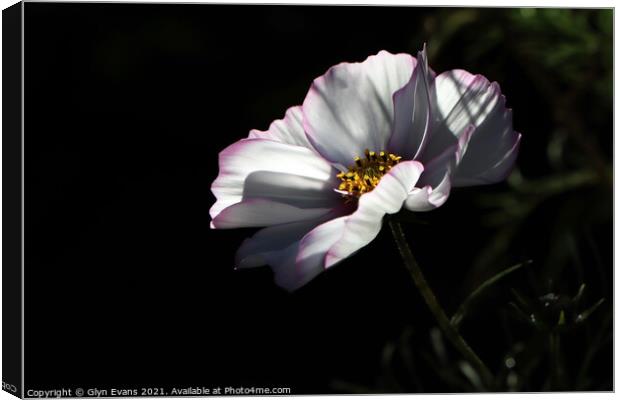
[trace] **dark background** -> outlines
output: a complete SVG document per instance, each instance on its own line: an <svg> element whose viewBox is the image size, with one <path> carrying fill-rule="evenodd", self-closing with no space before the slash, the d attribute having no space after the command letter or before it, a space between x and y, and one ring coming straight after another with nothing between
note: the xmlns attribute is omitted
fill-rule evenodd
<svg viewBox="0 0 620 400"><path fill-rule="evenodd" d="M273 285L270 268L233 271L235 249L253 230L210 231L211 183L217 175L217 153L255 128L264 130L290 106L301 103L312 80L340 61L360 61L380 50L415 53L427 42L431 67L438 72L460 67L499 82L513 112L515 129L524 134L517 167L508 182L489 187L456 189L446 204L406 227L412 248L448 314L480 283L512 264L533 260L483 293L463 323L461 332L496 375L498 390L612 390L612 10L417 8L25 3L25 290L26 296L25 389L72 387L130 387L171 385L292 387L292 393L447 392L477 390L476 379L459 363L460 357L436 332L434 323L403 266L387 229L358 254L291 295ZM582 298L572 301L582 282L586 285ZM535 325L519 317L537 315ZM552 336L560 341L558 349L549 345ZM588 309L603 298L603 304L588 314Z"/></svg>

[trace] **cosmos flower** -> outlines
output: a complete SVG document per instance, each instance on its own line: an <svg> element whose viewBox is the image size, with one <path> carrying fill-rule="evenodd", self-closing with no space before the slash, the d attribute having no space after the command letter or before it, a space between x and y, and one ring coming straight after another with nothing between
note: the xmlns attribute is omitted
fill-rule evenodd
<svg viewBox="0 0 620 400"><path fill-rule="evenodd" d="M248 137L228 146L219 154L219 174L211 188L217 200L210 210L212 228L265 227L242 243L236 254L236 268L270 265L274 271L276 283L285 289L294 290L304 285L320 273L347 258L368 244L379 234L384 215L397 213L403 207L412 211L428 211L443 205L453 187L490 184L504 180L515 162L521 136L512 129L512 113L506 106L498 84L463 70L453 70L436 75L428 66L425 49L415 58L407 54L390 54L384 50L360 63L342 63L332 67L322 76L314 80L302 105L289 108L283 119L274 121L267 131L252 130Z"/></svg>

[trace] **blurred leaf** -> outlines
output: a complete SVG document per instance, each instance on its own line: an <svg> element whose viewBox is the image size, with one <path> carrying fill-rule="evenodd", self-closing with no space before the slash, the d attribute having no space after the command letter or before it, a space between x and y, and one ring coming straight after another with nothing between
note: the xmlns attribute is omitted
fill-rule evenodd
<svg viewBox="0 0 620 400"><path fill-rule="evenodd" d="M475 22L478 16L478 11L472 8L470 9L457 9L445 16L439 16L439 18L432 16L427 19L425 23L427 31L432 30L434 34L429 41L428 52L429 59L434 59L442 50L442 45L447 42L462 29L465 25ZM435 30L438 25L439 29Z"/></svg>
<svg viewBox="0 0 620 400"><path fill-rule="evenodd" d="M484 385L482 384L482 380L477 372L469 363L465 361L458 362L458 364L461 371L467 378L472 385L476 390L480 392L485 391Z"/></svg>
<svg viewBox="0 0 620 400"><path fill-rule="evenodd" d="M454 315L452 316L451 321L452 325L458 328L463 319L466 315L471 305L484 291L501 279L524 266L533 263L532 259L510 267L498 273L485 281L464 300L458 308Z"/></svg>
<svg viewBox="0 0 620 400"><path fill-rule="evenodd" d="M582 323L589 318L592 313L597 310L599 306L603 304L605 299L601 299L591 307L585 311L577 315L576 320L575 322L580 323Z"/></svg>

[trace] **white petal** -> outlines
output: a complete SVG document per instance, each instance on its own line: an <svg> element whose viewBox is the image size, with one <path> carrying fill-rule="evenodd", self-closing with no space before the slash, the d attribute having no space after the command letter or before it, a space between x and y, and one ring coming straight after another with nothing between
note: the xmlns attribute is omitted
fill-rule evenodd
<svg viewBox="0 0 620 400"><path fill-rule="evenodd" d="M454 143L447 147L438 155L424 164L425 168L424 172L420 178L418 186L427 185L434 187L438 185L446 176L454 172L466 153L475 129L473 125L467 126L459 137Z"/></svg>
<svg viewBox="0 0 620 400"><path fill-rule="evenodd" d="M342 196L333 190L339 185L339 181L334 174L329 180L324 180L291 174L267 171L257 171L248 175L245 182L243 190L243 199L262 198L284 203L302 208L325 208L334 207L342 203Z"/></svg>
<svg viewBox="0 0 620 400"><path fill-rule="evenodd" d="M411 191L406 200L404 205L408 210L418 212L430 211L442 205L448 198L451 186L450 175L446 174L439 184L434 188L428 185L421 188L416 188L412 191Z"/></svg>
<svg viewBox="0 0 620 400"><path fill-rule="evenodd" d="M341 235L343 224L342 218L337 218L345 209L336 209L323 217L316 220L285 224L266 228L259 231L251 239L246 239L236 254L237 266L241 268L252 267L268 264L274 272L274 278L277 285L289 291L293 291L304 285L324 270L324 256L328 249ZM312 236L313 240L311 246L306 246L302 253L301 238Z"/></svg>
<svg viewBox="0 0 620 400"><path fill-rule="evenodd" d="M421 163L414 160L400 163L391 169L389 173L384 176L374 190L360 197L358 208L355 212L346 218L346 223L342 236L329 250L325 258L325 268L329 267L349 256L372 241L380 231L384 214L394 214L401 209L406 198L417 182L424 168Z"/></svg>
<svg viewBox="0 0 620 400"><path fill-rule="evenodd" d="M394 94L394 130L388 146L388 150L402 156L406 159L414 159L423 149L427 138L430 122L430 100L429 87L432 75L429 69L426 54L426 48L419 52L414 71L409 82Z"/></svg>
<svg viewBox="0 0 620 400"><path fill-rule="evenodd" d="M262 229L249 238L245 240L237 251L236 256L236 267L240 268L257 267L268 263L266 258L270 258L271 253L284 251L290 245L297 242L306 234L320 223L318 220L313 220L277 225ZM294 257L293 262L290 266L294 270Z"/></svg>
<svg viewBox="0 0 620 400"><path fill-rule="evenodd" d="M499 102L499 94L486 78L480 75L473 75L463 70L453 70L442 73L436 77L431 87L432 119L431 135L427 147L419 159L425 164L431 159L443 152L446 148L455 143L459 136L470 125L477 127L483 123Z"/></svg>
<svg viewBox="0 0 620 400"><path fill-rule="evenodd" d="M482 75L474 75L462 70L452 70L436 77L431 89L433 121L431 139L420 159L426 165L430 159L435 158L455 142L468 126L475 127L471 139L459 165L453 172L452 186L465 186L494 183L504 179L512 168L518 151L520 135L512 129L512 111L505 108L505 100L497 83L491 83Z"/></svg>
<svg viewBox="0 0 620 400"><path fill-rule="evenodd" d="M454 175L453 186L466 186L496 183L505 179L512 169L517 156L521 135L513 130L512 117L512 111L505 108L505 98L501 94L498 83L492 83L491 88L499 95L499 100L494 109L489 113L484 121L476 128L470 141L466 152Z"/></svg>
<svg viewBox="0 0 620 400"><path fill-rule="evenodd" d="M275 202L270 200L256 198L258 199L249 199L232 205L224 209L213 218L211 222L211 227L218 229L227 229L245 227L261 227L300 221L315 220L329 213L333 209L329 208L300 208L288 204Z"/></svg>
<svg viewBox="0 0 620 400"><path fill-rule="evenodd" d="M265 171L295 175L320 181L330 181L337 172L328 162L310 150L302 147L261 139L244 139L233 144L221 152L219 156L219 175L212 185L211 189L217 200L210 210L211 217L215 218L222 210L240 202L243 198L246 181L251 174L260 171Z"/></svg>
<svg viewBox="0 0 620 400"><path fill-rule="evenodd" d="M456 135L466 127L471 124L477 127L485 120L498 103L500 94L498 90L483 75L474 75L462 70L454 70L443 73L436 77L435 83L438 117L444 120L450 130Z"/></svg>
<svg viewBox="0 0 620 400"><path fill-rule="evenodd" d="M293 270L286 274L287 279L281 281L289 290L293 290L305 284L327 268L326 261L327 254L331 246L342 237L347 217L339 217L319 225L302 238L298 246L298 253L297 253Z"/></svg>
<svg viewBox="0 0 620 400"><path fill-rule="evenodd" d="M312 270L313 269L305 270L296 268L296 259L299 249L299 241L297 241L282 250L272 252L265 254L265 259L270 266L274 273L274 281L278 286L291 292L299 288L307 283L322 271Z"/></svg>
<svg viewBox="0 0 620 400"><path fill-rule="evenodd" d="M376 151L385 149L393 129L393 103L392 96L410 80L414 65L414 60L410 55L402 54L394 55L384 51L375 56L371 56L361 63L341 63L329 69L325 75L315 79L303 103L303 124L309 140L321 155L332 162L344 165L351 164L355 156L362 155L366 148Z"/></svg>
<svg viewBox="0 0 620 400"><path fill-rule="evenodd" d="M237 253L240 267L249 267L268 264L274 272L274 278L277 285L289 291L296 290L307 283L319 274L324 271L324 263L325 255L331 245L342 236L342 230L344 226L344 217L339 217L317 226L316 221L311 228L301 223L291 224L284 226L266 228L258 232L252 239L248 239ZM300 232L307 228L312 231L300 239ZM304 247L300 244L304 242Z"/></svg>
<svg viewBox="0 0 620 400"><path fill-rule="evenodd" d="M498 157L499 161L490 167L484 169L482 173L477 174L466 172L461 172L459 167L453 182L454 186L468 186L490 184L502 181L508 177L514 166L520 145L521 136L518 132L513 146L508 152ZM467 152L465 156L463 163L467 157Z"/></svg>
<svg viewBox="0 0 620 400"><path fill-rule="evenodd" d="M414 188L410 193L405 203L405 207L409 210L418 212L425 211L429 211L442 205L448 199L452 185L452 177L453 171L457 168L468 148L468 144L471 139L474 127L469 125L460 136L458 140L433 159L428 162L417 184L418 188Z"/></svg>
<svg viewBox="0 0 620 400"><path fill-rule="evenodd" d="M271 140L288 144L304 147L314 151L314 149L308 140L303 128L302 119L302 113L301 106L294 106L287 110L283 119L273 121L267 131L253 130L249 132L249 138L253 138Z"/></svg>

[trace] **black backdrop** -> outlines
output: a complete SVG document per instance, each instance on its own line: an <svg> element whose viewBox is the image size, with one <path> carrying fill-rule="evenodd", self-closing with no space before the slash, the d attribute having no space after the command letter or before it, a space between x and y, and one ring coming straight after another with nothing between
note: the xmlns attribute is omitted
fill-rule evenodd
<svg viewBox="0 0 620 400"><path fill-rule="evenodd" d="M336 392L335 380L372 384L379 373L383 347L409 325L424 333L434 324L403 267L387 230L358 254L291 295L274 286L269 268L233 271L234 251L253 230L210 231L208 210L214 201L209 186L217 174L217 153L255 128L265 129L290 106L301 103L312 80L340 61L360 61L380 50L415 53L427 38L412 35L432 10L419 8L25 3L25 11L25 158L26 388L93 386L227 385L289 386L295 394ZM476 244L493 236L467 201L471 189L463 189L430 217L432 224L407 229L415 251L442 303L452 309L463 295L459 288L476 253ZM464 334L493 368L502 363L496 350L504 344L483 314ZM534 138L528 144L527 127L547 124L539 114L524 117L515 106L515 127L524 133L524 152L532 152L525 173L538 170ZM501 85L511 105L538 101L518 89L526 85L515 69ZM429 61L436 71L468 66L445 57L439 62ZM511 264L533 256L520 246L505 258ZM502 184L482 191L502 190Z"/></svg>

